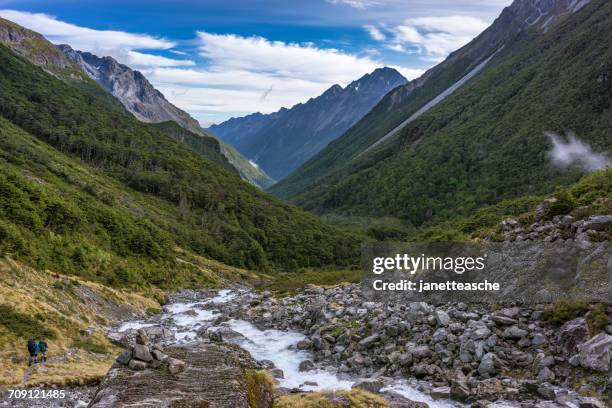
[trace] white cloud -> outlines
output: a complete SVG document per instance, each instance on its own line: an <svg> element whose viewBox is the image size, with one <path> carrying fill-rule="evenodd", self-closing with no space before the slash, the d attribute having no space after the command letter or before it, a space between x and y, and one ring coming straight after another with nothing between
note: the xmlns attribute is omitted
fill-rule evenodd
<svg viewBox="0 0 612 408"><path fill-rule="evenodd" d="M198 36L201 42L199 49L201 55L209 61L209 69L214 71L225 70L242 70L265 74L273 78L298 78L315 82L320 82L330 85L334 83L347 83L379 67L380 63L368 57L361 57L329 48L318 48L311 44L288 43L279 41L271 41L262 37L244 37L231 34L222 35L203 32L198 32Z"/></svg>
<svg viewBox="0 0 612 408"><path fill-rule="evenodd" d="M337 4L346 5L355 8L360 9L364 9L375 6L381 5L384 2L380 0L328 0L329 3L333 4Z"/></svg>
<svg viewBox="0 0 612 408"><path fill-rule="evenodd" d="M1 16L40 33L55 43L66 43L79 50L88 51L101 56L110 55L126 65L139 70L173 103L190 113L205 125L222 121L232 116L243 115L258 111L268 113L276 111L282 107L289 107L317 96L336 83L343 86L383 65L376 53L366 50L359 54L352 54L332 48L321 48L311 43L291 43L271 40L257 36L246 37L233 34L216 34L203 31L197 32L196 44L202 61L169 58L173 54L182 56L185 52L172 49L178 45L174 41L149 35L107 30L96 30L67 23L45 14L38 14L7 10L0 10ZM409 79L420 76L423 70L393 66ZM166 56L156 55L145 51L170 51Z"/></svg>
<svg viewBox="0 0 612 408"><path fill-rule="evenodd" d="M372 25L365 25L363 28L367 31L371 38L377 41L382 41L386 39L386 35L379 29L376 27Z"/></svg>
<svg viewBox="0 0 612 408"><path fill-rule="evenodd" d="M423 17L407 19L403 23L391 28L386 28L389 34L388 38L379 41L385 41L385 48L398 52L417 53L427 60L439 61L443 59L451 52L466 44L490 25L485 21L471 16L453 15L451 16Z"/></svg>
<svg viewBox="0 0 612 408"><path fill-rule="evenodd" d="M175 42L162 38L142 34L111 30L97 30L79 26L58 20L56 17L41 13L32 13L13 10L0 10L0 16L42 34L55 44L66 43L71 45L74 49L91 52L98 55L109 55L114 57L119 61L133 67L162 66L173 66L192 65L193 61L178 60L139 52L134 50L169 50L176 46Z"/></svg>

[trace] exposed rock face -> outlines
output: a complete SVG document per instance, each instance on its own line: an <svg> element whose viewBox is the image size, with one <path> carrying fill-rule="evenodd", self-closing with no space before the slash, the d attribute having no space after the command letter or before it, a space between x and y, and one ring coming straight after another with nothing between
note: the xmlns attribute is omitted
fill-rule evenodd
<svg viewBox="0 0 612 408"><path fill-rule="evenodd" d="M175 372L148 368L136 371L117 363L110 370L98 389L89 407L94 408L149 407L213 408L220 407L236 408L271 407L272 394L265 384L260 384L256 376L251 375L251 370L257 369L257 364L247 352L237 346L223 343L206 344L200 343L187 346L167 348L165 352L173 359L184 362L184 369Z"/></svg>
<svg viewBox="0 0 612 408"><path fill-rule="evenodd" d="M318 97L268 115L257 113L241 118L233 118L219 125L213 125L208 129L225 141L234 146L244 155L258 164L273 178L279 180L287 175L347 130L367 113L391 90L408 82L399 72L390 68L379 68L344 87L335 84Z"/></svg>
<svg viewBox="0 0 612 408"><path fill-rule="evenodd" d="M64 44L57 46L64 54L78 65L88 76L96 81L106 90L118 99L125 107L129 111L141 121L156 123L170 120L195 133L202 134L202 130L198 122L188 114L167 101L162 93L155 89L147 79L141 73L121 64L111 57L99 57L93 54L72 49L69 45Z"/></svg>
<svg viewBox="0 0 612 408"><path fill-rule="evenodd" d="M133 70L129 67L119 63L113 58L108 56L99 57L90 53L74 50L68 45L59 45L57 51L67 62L75 64L84 72L120 101L128 111L132 113L136 118L144 122L157 123L168 121L174 121L182 127L199 136L212 136L201 128L200 123L188 114L171 103L138 71ZM242 178L250 183L265 188L274 182L269 176L259 169L252 165L233 148L220 142L222 153L227 159L239 172Z"/></svg>

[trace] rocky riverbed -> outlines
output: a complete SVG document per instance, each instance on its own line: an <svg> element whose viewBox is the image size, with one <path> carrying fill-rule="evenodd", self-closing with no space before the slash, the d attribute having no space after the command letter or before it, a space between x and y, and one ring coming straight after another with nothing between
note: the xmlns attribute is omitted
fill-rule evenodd
<svg viewBox="0 0 612 408"><path fill-rule="evenodd" d="M278 394L360 387L389 396L393 395L425 403L432 407L473 406L603 407L611 392L610 356L612 348L612 326L599 333L589 333L588 316L574 318L556 329L543 320L543 311L535 307L492 308L459 303L436 306L421 302L401 304L383 304L365 300L358 285L344 285L327 289L311 286L293 296L278 299L265 292L257 293L238 287L216 293L187 291L172 296L163 314L146 321L127 322L109 335L117 342L129 345L138 329L143 329L154 342L166 346L197 344L234 343L248 351L255 360L258 368L268 370L277 380Z"/></svg>

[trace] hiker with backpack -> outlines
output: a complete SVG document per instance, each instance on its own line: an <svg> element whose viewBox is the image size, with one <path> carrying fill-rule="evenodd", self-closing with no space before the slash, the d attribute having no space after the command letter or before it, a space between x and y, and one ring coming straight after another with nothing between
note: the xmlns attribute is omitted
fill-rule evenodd
<svg viewBox="0 0 612 408"><path fill-rule="evenodd" d="M45 363L47 359L46 353L47 351L47 346L48 348L46 341L44 337L43 336L39 342L38 341L38 346L42 363Z"/></svg>
<svg viewBox="0 0 612 408"><path fill-rule="evenodd" d="M38 350L38 343L32 338L30 338L27 343L27 347L29 355L28 362L28 366L31 366L33 362L34 363L37 362Z"/></svg>

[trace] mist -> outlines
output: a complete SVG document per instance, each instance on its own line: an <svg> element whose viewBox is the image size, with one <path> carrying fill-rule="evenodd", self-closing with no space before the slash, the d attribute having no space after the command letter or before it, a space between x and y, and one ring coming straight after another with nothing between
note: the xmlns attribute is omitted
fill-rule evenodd
<svg viewBox="0 0 612 408"><path fill-rule="evenodd" d="M552 142L552 150L549 152L552 164L562 167L566 167L574 165L579 165L585 170L590 172L612 166L612 160L602 154L593 151L591 146L581 140L572 132L568 131L565 136L559 134L554 132L545 132Z"/></svg>

